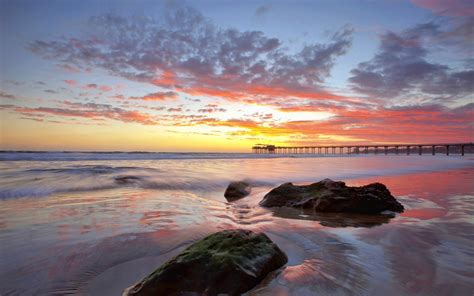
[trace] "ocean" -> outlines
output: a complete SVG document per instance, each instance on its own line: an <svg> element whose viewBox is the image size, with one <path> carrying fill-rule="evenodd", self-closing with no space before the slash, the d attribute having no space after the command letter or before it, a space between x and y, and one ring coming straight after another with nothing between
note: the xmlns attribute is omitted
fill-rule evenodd
<svg viewBox="0 0 474 296"><path fill-rule="evenodd" d="M0 152L0 295L120 295L121 291L146 275L187 246L209 234L223 229L242 228L266 233L289 257L288 265L246 294L256 295L474 295L474 160L473 156L417 155L271 155L215 153L77 152ZM298 210L261 208L258 203L268 191L282 183L309 184L327 178L344 181L349 185L361 185L381 181L405 207L405 212L394 217L369 217L362 215L319 215ZM235 202L227 202L223 194L230 181L245 180L253 186L251 195Z"/></svg>

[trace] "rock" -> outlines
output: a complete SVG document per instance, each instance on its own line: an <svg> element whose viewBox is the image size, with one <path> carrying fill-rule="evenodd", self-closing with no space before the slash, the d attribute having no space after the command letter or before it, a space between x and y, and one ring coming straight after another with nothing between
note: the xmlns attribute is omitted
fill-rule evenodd
<svg viewBox="0 0 474 296"><path fill-rule="evenodd" d="M389 190L382 183L375 183L359 187L354 187L346 186L344 182L336 182L326 178L325 180L305 186L297 186L290 183L283 184L266 194L260 204L265 207L280 207L285 206L289 207L311 209L317 212L344 212L366 214L379 214L384 211L403 212L404 208L391 194Z"/></svg>
<svg viewBox="0 0 474 296"><path fill-rule="evenodd" d="M231 201L239 199L244 197L250 194L251 190L251 188L249 184L243 181L239 181L235 182L231 182L228 186L224 194L224 195L228 201Z"/></svg>
<svg viewBox="0 0 474 296"><path fill-rule="evenodd" d="M142 280L124 291L123 295L188 295L193 293L199 295L215 295L219 294L238 295L251 289L266 277L268 273L282 267L287 261L287 257L264 233L257 233L247 230L236 229L238 230L227 230L215 233L195 243L186 249L180 254L166 263Z"/></svg>
<svg viewBox="0 0 474 296"><path fill-rule="evenodd" d="M137 176L118 176L114 178L114 179L117 184L124 185L129 185L134 184L141 180L141 178Z"/></svg>

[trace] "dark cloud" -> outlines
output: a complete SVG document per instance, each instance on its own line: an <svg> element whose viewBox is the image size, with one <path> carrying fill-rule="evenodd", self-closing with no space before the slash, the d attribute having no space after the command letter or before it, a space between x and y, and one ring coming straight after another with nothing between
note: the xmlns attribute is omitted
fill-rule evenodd
<svg viewBox="0 0 474 296"><path fill-rule="evenodd" d="M466 30L466 22L472 22L472 19L453 27L452 30L443 30L440 25L432 22L416 26L400 33L388 32L381 36L381 43L378 53L369 61L361 63L351 73L350 81L354 90L372 97L391 98L402 96L416 95L420 98L424 95L434 95L444 98L459 98L473 93L474 69L455 70L447 65L428 61L428 47L441 47L454 44L463 48L469 45L472 46L472 31ZM471 43L467 42L471 37Z"/></svg>
<svg viewBox="0 0 474 296"><path fill-rule="evenodd" d="M15 100L18 99L17 96L16 96L12 94L7 93L2 91L0 91L0 98L7 99Z"/></svg>
<svg viewBox="0 0 474 296"><path fill-rule="evenodd" d="M162 111L166 109L166 107L162 106L158 107L145 107L151 110Z"/></svg>
<svg viewBox="0 0 474 296"><path fill-rule="evenodd" d="M199 111L197 112L202 113L209 113L224 112L227 110L223 108L202 108L197 110Z"/></svg>
<svg viewBox="0 0 474 296"><path fill-rule="evenodd" d="M436 38L435 41L440 42L446 46L456 46L464 50L461 52L469 58L472 58L473 54L474 40L474 17L467 17L469 18L464 18L452 20L453 24L449 29L444 31L440 31L439 34L434 36Z"/></svg>
<svg viewBox="0 0 474 296"><path fill-rule="evenodd" d="M266 14L271 8L272 7L268 4L267 4L259 6L256 10L255 13L256 16L262 16Z"/></svg>
<svg viewBox="0 0 474 296"><path fill-rule="evenodd" d="M40 122L44 122L44 119L40 118L30 117L19 117L22 119L26 120L30 120Z"/></svg>
<svg viewBox="0 0 474 296"><path fill-rule="evenodd" d="M217 104L206 104L205 107L197 110L198 113L212 113L221 112L225 112L228 111L224 108L219 107L219 105Z"/></svg>
<svg viewBox="0 0 474 296"><path fill-rule="evenodd" d="M278 86L278 93L282 96L294 95L299 96L321 91L323 82L328 76L336 58L346 53L351 44L352 29L346 26L331 36L327 44L308 44L296 53L290 52L279 39L267 37L262 31L239 31L235 29L223 29L215 25L192 8L181 8L168 13L162 18L139 17L127 18L111 14L103 15L91 18L89 25L94 29L84 34L84 38L66 38L50 41L38 40L29 44L29 49L45 58L78 68L97 67L105 69L115 75L194 95L209 95L233 98L262 94Z"/></svg>
<svg viewBox="0 0 474 296"><path fill-rule="evenodd" d="M6 80L5 83L11 84L17 86L24 84L24 82L20 82L15 80Z"/></svg>
<svg viewBox="0 0 474 296"><path fill-rule="evenodd" d="M259 119L262 121L271 120L273 119L273 114L271 113L255 112L257 113L252 114L251 117Z"/></svg>
<svg viewBox="0 0 474 296"><path fill-rule="evenodd" d="M192 102L199 102L202 100L195 98L197 99L187 97L184 99Z"/></svg>

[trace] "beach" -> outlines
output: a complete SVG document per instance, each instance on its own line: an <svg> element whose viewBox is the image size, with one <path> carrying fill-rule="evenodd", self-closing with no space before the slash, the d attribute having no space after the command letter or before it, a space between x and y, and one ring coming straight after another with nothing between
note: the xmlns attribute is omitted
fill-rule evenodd
<svg viewBox="0 0 474 296"><path fill-rule="evenodd" d="M265 233L288 255L288 262L283 268L271 274L247 295L472 295L474 291L474 202L474 160L472 156L419 155L335 156L330 157L279 155L181 153L10 153L0 153L0 295L117 295L191 244L218 230L241 228ZM353 187L376 182L383 183L406 209L394 217L334 214L316 214L300 210L262 208L258 204L266 193L282 183L309 184L327 178L344 181ZM250 196L228 203L223 194L230 181L246 180L253 186Z"/></svg>

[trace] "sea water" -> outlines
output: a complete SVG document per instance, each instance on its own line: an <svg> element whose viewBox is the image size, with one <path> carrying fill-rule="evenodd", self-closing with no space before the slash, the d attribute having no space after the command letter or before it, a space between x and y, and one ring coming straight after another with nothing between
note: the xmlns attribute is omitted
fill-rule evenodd
<svg viewBox="0 0 474 296"><path fill-rule="evenodd" d="M270 275L256 288L248 292L249 295L472 295L474 291L474 159L469 156L396 155L358 156L278 155L182 153L156 153L2 152L0 158L0 295L40 295L63 294L86 295L120 295L121 291L146 275L190 244L213 232L225 229L242 228L266 233L289 257L288 265ZM260 207L258 203L268 191L282 183L308 184L325 178L344 181L349 185L362 185L372 182L383 182L405 207L405 212L393 218L376 216L321 214L289 209L268 209ZM244 179L252 185L252 195L235 202L228 203L223 195L228 182Z"/></svg>

